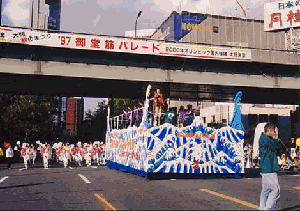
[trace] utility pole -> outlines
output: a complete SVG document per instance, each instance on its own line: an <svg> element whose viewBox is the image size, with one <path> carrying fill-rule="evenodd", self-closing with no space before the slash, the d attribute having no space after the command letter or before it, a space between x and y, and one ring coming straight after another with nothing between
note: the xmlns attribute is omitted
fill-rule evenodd
<svg viewBox="0 0 300 211"><path fill-rule="evenodd" d="M143 11L139 11L138 15L135 22L135 39L136 37L137 25L137 21L140 16L142 12Z"/></svg>

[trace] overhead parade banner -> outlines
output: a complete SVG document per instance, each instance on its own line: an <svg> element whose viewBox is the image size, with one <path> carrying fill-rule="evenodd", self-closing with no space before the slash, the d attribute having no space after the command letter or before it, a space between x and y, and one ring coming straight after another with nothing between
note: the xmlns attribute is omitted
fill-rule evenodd
<svg viewBox="0 0 300 211"><path fill-rule="evenodd" d="M111 37L95 35L86 35L70 33L55 33L16 28L6 27L0 27L0 42L13 43L32 45L73 49L92 50L116 52L124 53L141 54L160 56L172 56L188 58L211 59L238 61L251 61L251 49L246 49L216 46L208 46L204 45L164 42L152 40L141 40L130 38Z"/></svg>

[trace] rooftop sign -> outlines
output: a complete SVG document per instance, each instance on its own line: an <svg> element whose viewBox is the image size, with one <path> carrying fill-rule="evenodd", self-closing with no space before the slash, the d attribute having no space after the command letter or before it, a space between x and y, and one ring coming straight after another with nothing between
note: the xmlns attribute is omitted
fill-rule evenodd
<svg viewBox="0 0 300 211"><path fill-rule="evenodd" d="M265 3L264 12L264 30L266 31L270 31L284 29L288 28L299 27L300 25L300 0L295 0L293 1L280 1L268 3Z"/></svg>

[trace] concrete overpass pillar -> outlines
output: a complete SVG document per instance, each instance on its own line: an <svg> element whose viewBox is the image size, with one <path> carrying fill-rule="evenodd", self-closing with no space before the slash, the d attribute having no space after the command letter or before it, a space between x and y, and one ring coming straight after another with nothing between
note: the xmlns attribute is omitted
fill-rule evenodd
<svg viewBox="0 0 300 211"><path fill-rule="evenodd" d="M34 74L42 74L42 61L35 61L36 65L36 71L35 69Z"/></svg>

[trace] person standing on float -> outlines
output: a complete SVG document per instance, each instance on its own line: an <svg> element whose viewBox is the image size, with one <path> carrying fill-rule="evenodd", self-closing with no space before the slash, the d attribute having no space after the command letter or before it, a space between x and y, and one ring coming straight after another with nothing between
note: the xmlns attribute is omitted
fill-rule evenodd
<svg viewBox="0 0 300 211"><path fill-rule="evenodd" d="M156 89L158 90L154 93L154 105L153 103L154 109L153 108L154 112L154 121L153 125L155 126L160 125L160 121L162 110L162 108L165 104L164 100L163 95L160 91L160 89Z"/></svg>

